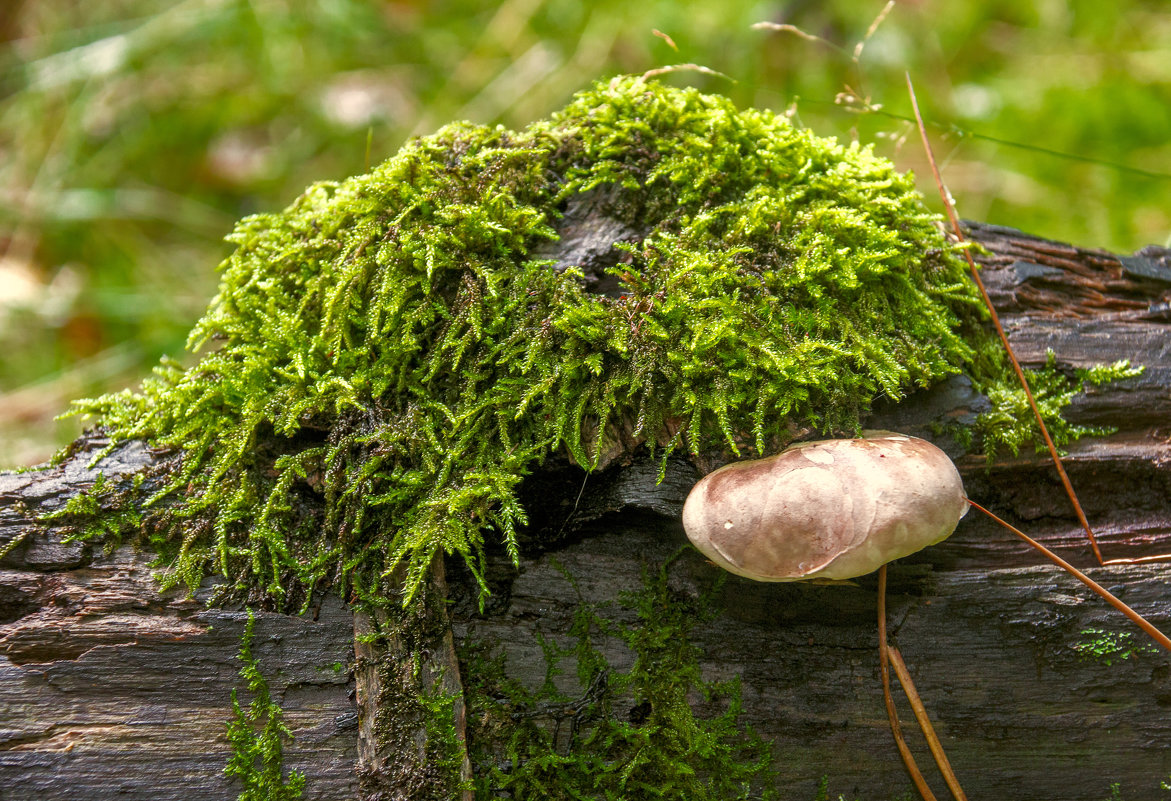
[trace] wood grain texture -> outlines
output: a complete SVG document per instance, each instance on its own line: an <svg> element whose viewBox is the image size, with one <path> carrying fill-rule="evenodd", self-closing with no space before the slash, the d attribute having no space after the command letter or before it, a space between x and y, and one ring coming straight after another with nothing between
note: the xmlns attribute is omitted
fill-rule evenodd
<svg viewBox="0 0 1171 801"><path fill-rule="evenodd" d="M207 609L200 597L160 596L145 557L125 548L77 569L51 573L1 572L0 585L18 588L30 611L0 628L0 799L173 799L177 801L234 798L238 792L221 773L228 757L226 734L232 688L239 687L242 704L249 699L236 660L247 615L243 611ZM302 771L309 779L307 798L328 799L352 797L357 781L354 769L356 714L348 683L353 651L350 614L337 599L330 598L304 618L260 613L256 620L253 650L296 738L286 752L285 767Z"/></svg>

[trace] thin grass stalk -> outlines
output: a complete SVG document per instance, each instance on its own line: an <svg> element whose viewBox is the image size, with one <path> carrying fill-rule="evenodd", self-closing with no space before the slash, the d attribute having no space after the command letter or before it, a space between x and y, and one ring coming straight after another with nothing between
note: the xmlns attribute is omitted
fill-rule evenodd
<svg viewBox="0 0 1171 801"><path fill-rule="evenodd" d="M880 671L886 708L893 737L908 773L923 801L937 801L921 772L903 736L891 690L888 647L886 635L886 610L885 606L886 588L886 564L878 569L878 645L880 661Z"/></svg>
<svg viewBox="0 0 1171 801"><path fill-rule="evenodd" d="M1040 412L1033 394L1013 349L1005 333L997 313L991 301L969 249L963 250L972 275L997 332L1025 394L1062 483L1088 539L1095 557L1100 565L1105 563L1091 527L1073 488ZM923 145L947 214L957 238L961 243L966 241L956 212L939 170L930 144L909 73L906 73L906 80L911 102Z"/></svg>
<svg viewBox="0 0 1171 801"><path fill-rule="evenodd" d="M903 659L897 647L889 644L887 648L891 664L909 702L941 774L956 801L968 801L966 796L935 732L929 717Z"/></svg>

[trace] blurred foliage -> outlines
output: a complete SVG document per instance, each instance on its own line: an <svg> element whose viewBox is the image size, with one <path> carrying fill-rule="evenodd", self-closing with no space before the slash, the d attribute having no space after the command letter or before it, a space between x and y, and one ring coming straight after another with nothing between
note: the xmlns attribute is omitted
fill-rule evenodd
<svg viewBox="0 0 1171 801"><path fill-rule="evenodd" d="M884 5L880 0L725 0L721 2L508 0L502 3L250 0L6 0L0 8L0 464L38 461L77 430L50 420L73 397L133 385L163 353L179 354L186 333L216 289L215 265L229 253L221 239L238 216L283 207L313 180L358 174L396 152L405 139L459 118L524 127L600 76L690 62L712 67L732 80L687 71L670 79L727 94L742 105L795 110L799 121L819 133L879 142L879 151L924 177L923 158L910 126L903 72L910 71L935 134L944 173L963 215L1081 244L1123 251L1168 240L1171 211L1164 200L1171 185L1171 18L1160 1L907 0L895 6L854 60L854 49ZM761 21L792 24L824 41L751 27ZM935 189L919 181L932 203Z"/></svg>

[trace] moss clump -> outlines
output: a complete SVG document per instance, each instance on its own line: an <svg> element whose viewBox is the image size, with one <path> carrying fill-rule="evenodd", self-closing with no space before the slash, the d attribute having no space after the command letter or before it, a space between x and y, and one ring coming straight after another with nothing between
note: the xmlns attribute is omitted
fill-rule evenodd
<svg viewBox="0 0 1171 801"><path fill-rule="evenodd" d="M695 626L714 617L713 598L719 587L696 599L672 589L667 578L674 557L656 571L644 570L642 589L620 595L619 604L637 614L637 623L621 624L605 618L595 606L580 604L569 633L572 644L563 648L549 640L541 640L546 659L546 681L536 692L505 676L503 659L478 650L464 655L469 727L469 754L473 760L477 798L617 799L653 798L689 801L775 798L771 785L773 757L769 746L741 724L739 681L711 682L702 679L698 649L689 638ZM603 637L622 641L634 658L626 670L611 666L594 643ZM569 695L557 689L553 680L568 656L575 660L580 694ZM709 718L697 716L691 704L699 701L724 707Z"/></svg>
<svg viewBox="0 0 1171 801"><path fill-rule="evenodd" d="M139 437L182 452L181 467L153 501L156 516L188 517L168 578L194 587L209 569L276 597L408 563L408 600L436 552L459 553L479 576L485 531L516 552L515 528L526 519L514 489L546 455L564 448L581 467L595 466L614 426L670 450L746 446L761 450L789 439L797 426L852 430L869 402L955 373L972 355L958 330L975 303L963 270L906 176L865 148L823 140L766 111L738 110L724 98L623 77L580 93L566 109L519 132L457 123L416 141L367 175L313 186L284 212L245 218L229 239L238 249L224 262L221 290L190 336L192 349L213 344L189 370L165 361L141 389L79 403L118 440ZM553 238L564 203L594 188L615 193L612 213L645 232L612 271L622 297L590 295L576 270L556 271L533 250Z"/></svg>
<svg viewBox="0 0 1171 801"><path fill-rule="evenodd" d="M107 547L113 547L127 533L138 531L143 524L143 514L132 504L126 503L126 499L140 492L144 482L144 476L136 475L122 485L108 482L103 472L98 474L91 488L72 494L61 509L38 517L42 524L61 522L72 525L74 532L65 537L64 542L98 540L106 541Z"/></svg>

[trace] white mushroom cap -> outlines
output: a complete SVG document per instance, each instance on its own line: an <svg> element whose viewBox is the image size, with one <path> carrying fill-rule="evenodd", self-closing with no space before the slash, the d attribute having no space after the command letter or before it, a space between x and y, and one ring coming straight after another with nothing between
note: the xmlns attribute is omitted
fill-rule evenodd
<svg viewBox="0 0 1171 801"><path fill-rule="evenodd" d="M890 432L869 432L865 439L828 440L798 444L773 457L730 464L704 477L692 490L684 506L683 523L689 538L710 560L733 573L760 581L789 581L816 578L846 579L870 573L881 565L941 541L950 535L969 507L958 471L944 452L924 440Z"/></svg>

